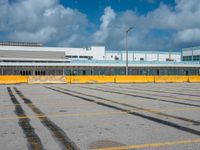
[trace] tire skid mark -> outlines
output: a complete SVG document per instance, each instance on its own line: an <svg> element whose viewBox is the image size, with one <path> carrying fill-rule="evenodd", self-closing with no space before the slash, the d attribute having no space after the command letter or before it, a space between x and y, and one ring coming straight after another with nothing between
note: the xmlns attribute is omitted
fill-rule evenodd
<svg viewBox="0 0 200 150"><path fill-rule="evenodd" d="M163 91L149 90L145 89L145 91L143 88L142 92L144 91L145 92L149 95L155 96L159 96L169 98L173 98L186 101L198 102L196 103L200 102L200 100L191 99L183 98L176 97L172 96L159 95L150 93L147 93L148 91L151 92L159 93L164 92L162 93L174 94L172 93ZM108 89L113 90L117 89L121 88L119 89L123 88L123 89L123 90L127 92L132 92L130 91L131 90L135 90L134 92L139 94L143 94L141 92L137 92L142 90L141 89L128 87L128 89L130 89L130 90L126 90L125 88L124 90L124 87L120 86L113 86L105 85L111 87ZM181 94L175 94L178 95L183 95Z"/></svg>
<svg viewBox="0 0 200 150"><path fill-rule="evenodd" d="M99 99L110 102L117 104L118 104L129 107L139 110L143 110L142 111L151 113L156 114L158 115L167 117L183 121L193 123L195 125L200 125L200 121L198 121L186 118L176 116L163 113L159 111L149 109L138 107L132 105L119 102L117 102L113 100L108 99L101 97L92 95L79 92L66 89L58 87L54 87L65 91L66 91L77 94L82 95L83 95Z"/></svg>
<svg viewBox="0 0 200 150"><path fill-rule="evenodd" d="M47 117L46 116L42 111L33 104L31 100L25 97L21 91L19 91L15 86L14 89L19 96L21 97L24 102L38 117L37 117L45 127L47 127L53 136L59 144L60 148L64 150L66 149L69 150L78 150L77 146L69 139L63 130L59 127ZM39 117L39 116L43 116L44 117Z"/></svg>
<svg viewBox="0 0 200 150"><path fill-rule="evenodd" d="M52 90L53 91L54 91L65 94L66 95L67 95L78 98L82 100L94 103L98 105L99 105L109 108L117 110L124 112L127 112L125 113L129 114L140 117L140 118L144 118L151 121L167 126L174 128L178 130L193 134L198 135L200 135L200 131L193 129L178 125L178 124L168 121L153 117L139 113L135 112L128 112L128 110L112 105L97 101L93 99L84 97L74 94L73 94L69 92L59 90L54 88L48 87L45 88Z"/></svg>
<svg viewBox="0 0 200 150"><path fill-rule="evenodd" d="M165 87L167 86L163 87L165 86L158 86L157 88L153 88L154 89L156 90L158 88L161 89L159 88L164 88L168 90L173 90L172 93L173 91L177 92L184 92L185 90L193 92L199 92L199 90L192 89L186 88L182 89L184 88L182 88L178 90L176 89L178 88L173 86L173 88L170 84L170 87ZM153 87L147 86L150 88L151 88ZM197 89L200 87L196 87ZM131 86L133 86L132 84ZM193 87L194 87L194 86L193 85ZM181 93L179 93L179 94L180 94Z"/></svg>
<svg viewBox="0 0 200 150"><path fill-rule="evenodd" d="M167 93L170 94L183 95L187 96L200 97L200 95L193 94L183 93L181 93L185 91L180 91L174 90L169 92L165 91L162 91L158 90L160 91L152 90L148 89L148 91L146 88L146 91L159 92ZM137 89L140 90L142 89ZM134 89L133 87L132 89ZM170 89L169 87L168 89ZM166 89L166 88L165 87L165 89ZM187 88L187 90L188 90L188 89ZM174 91L176 92L173 92Z"/></svg>
<svg viewBox="0 0 200 150"><path fill-rule="evenodd" d="M24 134L25 134L28 144L28 149L31 150L43 150L43 147L41 141L39 137L35 132L35 129L31 126L30 121L30 119L28 118L19 118L18 125L19 123L19 125L22 129ZM20 104L19 102L14 95L10 87L7 87L7 90L11 99L12 102L15 106L15 114L19 117L26 117L26 115L23 109L19 104Z"/></svg>
<svg viewBox="0 0 200 150"><path fill-rule="evenodd" d="M134 94L127 93L123 93L118 91L105 90L100 88L94 88L82 86L77 86L77 87L89 89L97 91L107 92L108 93L118 94L134 97L143 98L149 100L160 101L168 103L173 103L183 105L194 107L200 107L200 105L187 103L181 102L179 102L168 100L158 98L154 98L146 96L142 96Z"/></svg>

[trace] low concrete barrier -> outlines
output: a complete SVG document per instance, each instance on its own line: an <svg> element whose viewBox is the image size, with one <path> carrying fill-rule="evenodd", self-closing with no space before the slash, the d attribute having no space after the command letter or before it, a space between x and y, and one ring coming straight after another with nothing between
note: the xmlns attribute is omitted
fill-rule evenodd
<svg viewBox="0 0 200 150"><path fill-rule="evenodd" d="M191 82L200 82L200 76L0 76L0 84L16 84L21 83L36 84L55 83L78 83L103 83L147 83L151 82L160 83L172 83Z"/></svg>
<svg viewBox="0 0 200 150"><path fill-rule="evenodd" d="M200 76L189 76L189 82L193 82L191 83L196 82L200 82Z"/></svg>
<svg viewBox="0 0 200 150"><path fill-rule="evenodd" d="M0 84L12 84L27 83L28 81L28 77L26 76L0 76Z"/></svg>
<svg viewBox="0 0 200 150"><path fill-rule="evenodd" d="M115 76L70 76L72 77L67 76L66 78L68 78L67 83L114 83L115 81Z"/></svg>
<svg viewBox="0 0 200 150"><path fill-rule="evenodd" d="M155 83L177 83L188 82L188 76L155 76Z"/></svg>
<svg viewBox="0 0 200 150"><path fill-rule="evenodd" d="M154 83L155 81L155 76L146 76L147 83L148 82Z"/></svg>
<svg viewBox="0 0 200 150"><path fill-rule="evenodd" d="M45 84L49 83L47 84L55 83L59 83L57 84L62 83L66 83L66 80L64 76L29 76L28 79L28 84L44 84L47 83Z"/></svg>
<svg viewBox="0 0 200 150"><path fill-rule="evenodd" d="M154 77L152 76L116 76L115 79L115 83L141 83L154 82Z"/></svg>
<svg viewBox="0 0 200 150"><path fill-rule="evenodd" d="M66 83L71 83L71 76L65 76L65 79Z"/></svg>

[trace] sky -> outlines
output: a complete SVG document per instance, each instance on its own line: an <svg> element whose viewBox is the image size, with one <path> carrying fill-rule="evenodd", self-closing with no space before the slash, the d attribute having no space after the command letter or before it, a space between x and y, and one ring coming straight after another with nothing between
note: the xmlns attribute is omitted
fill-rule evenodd
<svg viewBox="0 0 200 150"><path fill-rule="evenodd" d="M0 41L34 42L38 42L46 46L74 47L105 46L107 50L125 50L125 31L130 27L134 28L128 33L128 46L129 50L161 51L180 51L182 48L194 46L200 46L200 0L0 0Z"/></svg>

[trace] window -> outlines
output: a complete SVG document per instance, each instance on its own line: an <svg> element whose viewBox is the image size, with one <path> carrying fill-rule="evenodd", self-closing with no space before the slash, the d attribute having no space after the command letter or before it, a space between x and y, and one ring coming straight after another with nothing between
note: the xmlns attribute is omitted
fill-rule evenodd
<svg viewBox="0 0 200 150"><path fill-rule="evenodd" d="M35 71L35 75L37 76L38 75L46 75L46 72L44 71L37 71L39 70Z"/></svg>
<svg viewBox="0 0 200 150"><path fill-rule="evenodd" d="M93 59L93 56L79 56L79 58L85 58L89 60Z"/></svg>
<svg viewBox="0 0 200 150"><path fill-rule="evenodd" d="M193 56L193 61L200 61L200 55L195 55L197 56Z"/></svg>
<svg viewBox="0 0 200 150"><path fill-rule="evenodd" d="M192 61L192 56L183 56L183 61Z"/></svg>
<svg viewBox="0 0 200 150"><path fill-rule="evenodd" d="M65 58L78 58L78 56L66 55Z"/></svg>
<svg viewBox="0 0 200 150"><path fill-rule="evenodd" d="M71 56L65 56L65 58L71 58Z"/></svg>
<svg viewBox="0 0 200 150"><path fill-rule="evenodd" d="M144 61L144 58L140 58L140 61Z"/></svg>
<svg viewBox="0 0 200 150"><path fill-rule="evenodd" d="M22 70L21 72L20 70L20 75L24 76L28 76L31 75L31 71L29 70Z"/></svg>
<svg viewBox="0 0 200 150"><path fill-rule="evenodd" d="M115 60L119 60L119 57L115 56Z"/></svg>
<svg viewBox="0 0 200 150"><path fill-rule="evenodd" d="M159 77L160 73L160 71L161 70L157 69L156 73Z"/></svg>
<svg viewBox="0 0 200 150"><path fill-rule="evenodd" d="M88 58L88 56L79 56L79 58Z"/></svg>
<svg viewBox="0 0 200 150"><path fill-rule="evenodd" d="M89 56L88 59L91 60L93 59L93 56Z"/></svg>

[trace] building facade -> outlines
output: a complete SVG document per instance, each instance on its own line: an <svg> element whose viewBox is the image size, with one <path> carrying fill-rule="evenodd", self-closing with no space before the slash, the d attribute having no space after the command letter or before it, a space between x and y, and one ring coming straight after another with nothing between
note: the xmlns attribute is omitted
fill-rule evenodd
<svg viewBox="0 0 200 150"><path fill-rule="evenodd" d="M183 60L184 61L200 61L200 47L192 47L190 48L186 48L182 50Z"/></svg>
<svg viewBox="0 0 200 150"><path fill-rule="evenodd" d="M125 75L126 57L126 51L115 51L105 50L105 47L101 46L92 46L88 48L75 48L53 47L42 47L42 45L37 43L0 43L0 75ZM200 65L198 61L192 62L181 61L182 57L186 56L187 53L184 53L188 50L183 50L183 54L176 52L171 53L167 52L151 51L129 51L128 55L129 65L129 75L200 75ZM197 54L195 51L193 54Z"/></svg>
<svg viewBox="0 0 200 150"><path fill-rule="evenodd" d="M21 59L25 58L30 59L50 59L55 60L53 59L84 60L108 60L121 61L125 61L126 59L126 52L124 51L115 51L105 50L105 47L101 46L92 46L88 48L75 48L53 47L42 47L41 44L33 43L34 44L28 43L21 43L23 44L16 43L16 45L12 42L9 46L9 43L0 43L0 59L6 58L15 59ZM172 61L180 62L181 60L181 53L177 52L173 52L171 53L167 52L151 51L132 51L131 49L128 53L128 57L129 61L168 61L169 59Z"/></svg>

